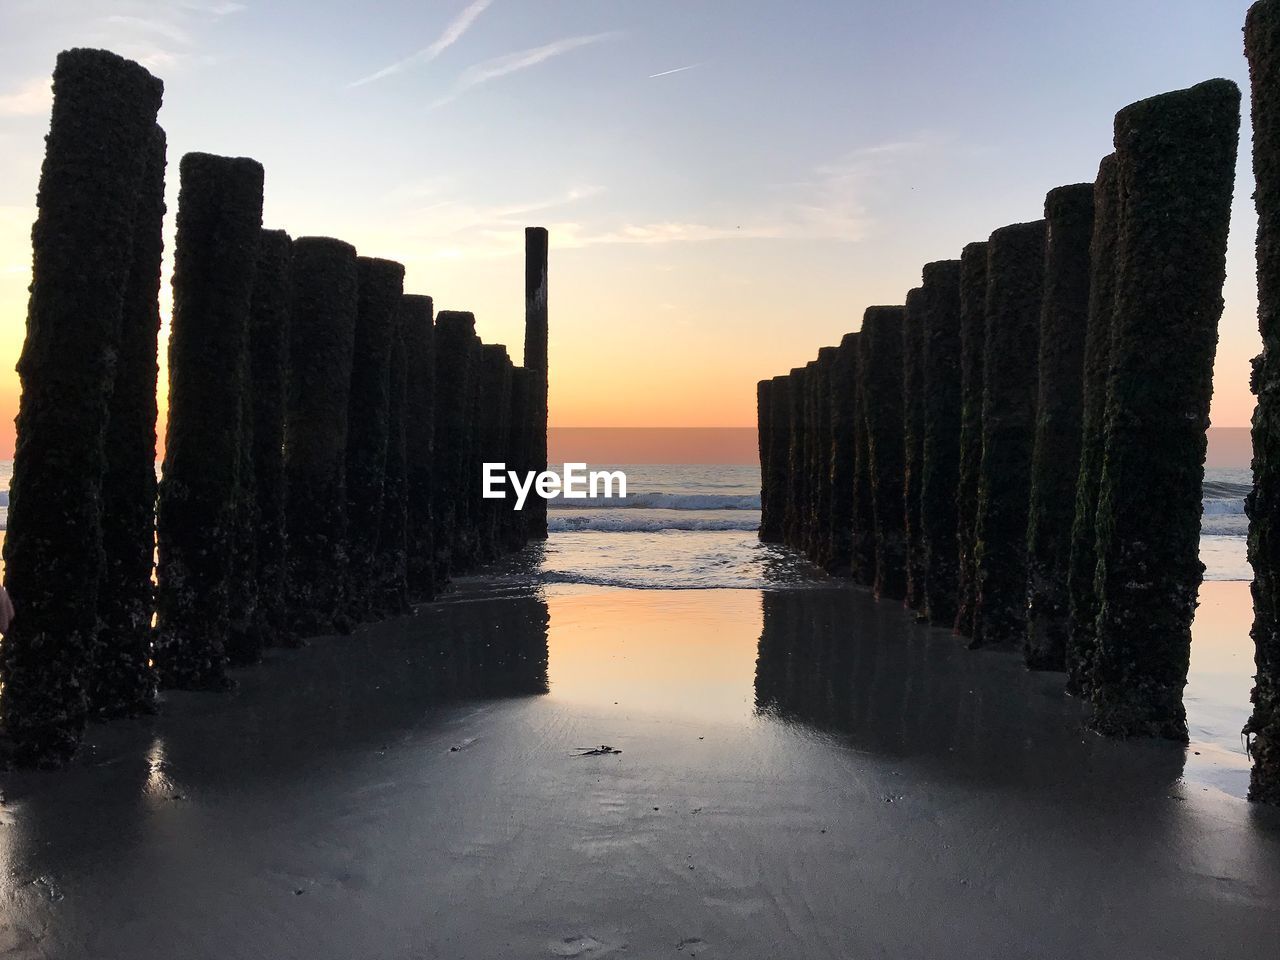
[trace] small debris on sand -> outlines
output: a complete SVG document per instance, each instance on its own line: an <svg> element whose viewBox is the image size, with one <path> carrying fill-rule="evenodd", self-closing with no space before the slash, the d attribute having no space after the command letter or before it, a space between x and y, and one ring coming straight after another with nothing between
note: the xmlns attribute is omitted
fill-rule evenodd
<svg viewBox="0 0 1280 960"><path fill-rule="evenodd" d="M580 751L576 756L581 757L611 755L619 754L623 751L614 748L608 745L600 745L602 746L589 748L582 747L574 748Z"/></svg>

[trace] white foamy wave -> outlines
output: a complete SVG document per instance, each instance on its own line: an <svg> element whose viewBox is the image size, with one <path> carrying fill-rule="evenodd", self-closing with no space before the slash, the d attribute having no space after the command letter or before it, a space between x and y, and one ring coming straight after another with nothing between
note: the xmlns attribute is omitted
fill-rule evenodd
<svg viewBox="0 0 1280 960"><path fill-rule="evenodd" d="M658 509L691 511L714 510L749 510L758 511L760 507L760 495L731 495L670 493L652 492L634 494L621 498L592 497L569 500L557 498L549 502L549 508L578 510L588 508L639 509Z"/></svg>
<svg viewBox="0 0 1280 960"><path fill-rule="evenodd" d="M627 533L675 531L756 531L759 526L759 516L729 517L714 517L626 516L573 516L559 517L551 515L548 520L548 532L569 532L592 531L616 533Z"/></svg>
<svg viewBox="0 0 1280 960"><path fill-rule="evenodd" d="M1243 516L1245 512L1244 499L1216 499L1214 500L1205 500L1203 504L1203 512L1206 517L1213 516L1231 516L1238 515Z"/></svg>

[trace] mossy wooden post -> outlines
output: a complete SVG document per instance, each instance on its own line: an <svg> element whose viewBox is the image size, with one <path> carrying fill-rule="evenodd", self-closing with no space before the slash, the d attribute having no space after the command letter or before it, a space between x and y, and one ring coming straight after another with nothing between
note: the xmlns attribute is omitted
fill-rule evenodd
<svg viewBox="0 0 1280 960"><path fill-rule="evenodd" d="M1251 7L1245 27L1246 52L1250 63L1254 136L1253 165L1257 186L1255 199L1259 220L1257 246L1260 327L1264 352L1255 360L1252 387L1259 400L1253 417L1254 490L1246 502L1250 519L1249 550L1254 572L1253 590L1256 679L1252 694L1253 713L1244 730L1253 762L1249 798L1256 801L1280 804L1280 1L1262 0Z"/></svg>
<svg viewBox="0 0 1280 960"><path fill-rule="evenodd" d="M1028 555L1027 630L1024 652L1027 665L1032 669L1065 670L1069 619L1069 561L1080 463L1085 343L1089 311L1090 247L1093 228L1093 183L1057 187L1046 196L1047 241L1038 358L1039 381L1027 537Z"/></svg>
<svg viewBox="0 0 1280 960"><path fill-rule="evenodd" d="M391 353L403 290L404 266L396 262L372 257L357 257L358 303L350 383L346 459L348 577L348 615L357 622L374 617L373 600L380 579L375 568L380 530L389 432Z"/></svg>
<svg viewBox="0 0 1280 960"><path fill-rule="evenodd" d="M961 413L958 487L956 492L957 514L957 555L958 563L955 632L976 641L978 581L976 553L978 486L982 455L982 414L988 256L987 242L975 242L964 246L961 257Z"/></svg>
<svg viewBox="0 0 1280 960"><path fill-rule="evenodd" d="M249 318L261 231L264 169L255 160L191 153L181 159L173 281L173 311L169 349L169 409L157 517L157 625L154 659L162 686L184 689L219 689L227 686L230 599L240 503L241 429L248 378Z"/></svg>
<svg viewBox="0 0 1280 960"><path fill-rule="evenodd" d="M505 346L498 344L483 344L480 355L480 393L479 416L476 429L478 467L474 473L476 488L482 491L483 463L500 463L505 461L505 440L509 426L508 419L508 406L510 402L509 358ZM477 560L481 563L490 563L500 555L502 515L512 505L505 499L478 499L477 504Z"/></svg>
<svg viewBox="0 0 1280 960"><path fill-rule="evenodd" d="M789 379L791 384L789 412L790 442L787 455L788 473L786 517L785 522L785 544L794 549L801 549L804 524L804 513L807 502L806 439L805 414L808 372L807 367L796 367L791 370Z"/></svg>
<svg viewBox="0 0 1280 960"><path fill-rule="evenodd" d="M380 529L374 566L376 587L372 600L377 614L384 617L404 615L412 610L409 600L407 573L408 494L407 473L407 353L404 335L404 313L397 304L390 348L388 426L382 506L379 519Z"/></svg>
<svg viewBox="0 0 1280 960"><path fill-rule="evenodd" d="M975 554L978 576L977 627L973 643L992 645L1022 644L1026 628L1027 550L1026 539L1030 492L1030 472L1035 430L1039 328L1045 260L1046 224L1043 220L999 228L989 238L982 422L983 451L979 477Z"/></svg>
<svg viewBox="0 0 1280 960"><path fill-rule="evenodd" d="M772 493L769 487L771 440L771 417L772 409L771 400L772 380L762 380L757 383L757 444L760 473L760 504L761 520L758 535L761 542L769 542L773 515L771 499Z"/></svg>
<svg viewBox="0 0 1280 960"><path fill-rule="evenodd" d="M803 441L800 468L805 473L797 549L808 557L812 558L813 535L815 528L814 512L818 494L815 461L815 448L818 442L817 417L817 400L819 375L818 363L815 358L806 364L805 393L803 400Z"/></svg>
<svg viewBox="0 0 1280 960"><path fill-rule="evenodd" d="M767 529L763 519L760 537L765 542L782 543L785 537L790 441L790 400L791 382L789 376L781 375L771 378L769 392L769 432L768 471L762 482L767 486L771 506Z"/></svg>
<svg viewBox="0 0 1280 960"><path fill-rule="evenodd" d="M532 429L530 402L533 379L529 371L523 367L514 367L511 372L510 437L508 443L510 467L523 475L528 468ZM513 504L507 504L508 548L513 551L521 550L527 545L529 537L524 510L516 511Z"/></svg>
<svg viewBox="0 0 1280 960"><path fill-rule="evenodd" d="M864 368L865 349L862 345L863 335L858 332L855 355L855 385L853 419L853 443L854 449L851 548L851 575L855 582L864 585L873 585L875 580L876 558L876 541L871 474L871 461L867 427L866 404L866 383L868 376Z"/></svg>
<svg viewBox="0 0 1280 960"><path fill-rule="evenodd" d="M959 482L961 411L961 262L955 259L926 264L922 272L924 305L923 340L923 413L920 500L920 519L925 589L921 609L931 621L950 627L955 621L958 567L957 516L957 490Z"/></svg>
<svg viewBox="0 0 1280 960"><path fill-rule="evenodd" d="M814 368L814 376L812 384L812 441L809 458L813 494L808 538L808 553L811 560L819 566L826 566L830 553L831 517L830 512L831 490L831 464L833 448L831 414L831 373L838 351L836 347L821 347Z"/></svg>
<svg viewBox="0 0 1280 960"><path fill-rule="evenodd" d="M1223 308L1222 291L1239 127L1240 92L1231 81L1215 80L1129 105L1116 116L1115 145L1124 209L1118 238L1114 325L1105 422L1106 443L1097 517L1098 591L1097 647L1092 674L1093 727L1104 734L1187 739L1182 693L1189 665L1190 631L1203 571L1198 553L1206 437L1218 322Z"/></svg>
<svg viewBox="0 0 1280 960"><path fill-rule="evenodd" d="M466 460L472 423L472 402L474 315L466 312L441 311L437 317L435 331L435 379L436 383L434 465L434 497L435 539L439 568L445 577L454 572L460 558L456 556L465 482L471 479Z"/></svg>
<svg viewBox="0 0 1280 960"><path fill-rule="evenodd" d="M518 469L523 457L522 449L526 441L527 432L522 421L527 409L527 387L524 381L524 371L506 355L503 366L504 395L503 434L500 439L501 461L509 465L508 469ZM499 527L499 550L504 553L516 552L524 548L525 537L522 513L514 510L514 500L508 499L498 503Z"/></svg>
<svg viewBox="0 0 1280 960"><path fill-rule="evenodd" d="M58 764L70 758L79 744L86 718L85 661L94 641L104 552L101 535L101 484L106 467L105 442L114 370L111 360L119 341L124 298L132 267L132 235L163 85L140 66L108 52L80 49L59 54L53 80L53 108L37 199L37 217L33 230L33 272L26 337L17 368L22 384L5 545L6 583L17 613L0 646L0 718L18 764Z"/></svg>
<svg viewBox="0 0 1280 960"><path fill-rule="evenodd" d="M926 564L921 513L921 496L923 473L924 395L924 324L927 311L925 291L921 288L914 288L907 293L905 300L905 317L903 325L903 371L902 375L904 430L904 448L903 487L906 560L906 605L913 609L922 610L924 601Z"/></svg>
<svg viewBox="0 0 1280 960"><path fill-rule="evenodd" d="M1096 544L1096 519L1105 445L1104 424L1115 299L1117 242L1122 214L1116 158L1112 154L1102 160L1093 190L1094 216L1090 247L1090 290L1086 328L1082 398L1080 464L1077 480L1068 569L1068 632L1065 663L1068 690L1079 697L1088 695L1093 657L1096 647L1096 621L1099 606L1095 581L1097 561Z"/></svg>
<svg viewBox="0 0 1280 960"><path fill-rule="evenodd" d="M874 306L865 311L860 338L868 450L876 552L874 587L877 597L898 600L906 599L906 557L903 476L905 454L903 396L903 327L906 311L904 306Z"/></svg>
<svg viewBox="0 0 1280 960"><path fill-rule="evenodd" d="M146 170L138 192L132 244L132 262L125 288L116 369L110 403L105 452L106 468L102 483L102 540L105 560L98 603L99 629L87 659L89 670L86 687L90 713L100 718L133 716L154 711L155 677L151 662L154 590L152 581L155 549L157 378L158 335L160 326L159 293L163 249L164 187L166 148L164 132L156 125L147 150Z"/></svg>
<svg viewBox="0 0 1280 960"><path fill-rule="evenodd" d="M345 477L349 400L358 299L357 257L353 246L336 239L304 236L293 243L290 320L290 370L286 416L287 544L287 583L290 623L297 634L304 637L350 629L349 619L342 609L341 584L345 576L347 523Z"/></svg>
<svg viewBox="0 0 1280 960"><path fill-rule="evenodd" d="M469 368L472 372L468 384L468 393L465 399L467 428L460 438L461 446L458 511L453 552L455 565L459 573L471 572L483 561L480 540L481 519L485 505L481 497L481 433L484 377L483 372L483 341L473 333L467 345Z"/></svg>
<svg viewBox="0 0 1280 960"><path fill-rule="evenodd" d="M435 393L434 315L432 297L406 294L401 299L401 321L405 345L407 377L405 430L407 486L407 576L409 599L414 602L430 601L435 595L435 550L433 504Z"/></svg>
<svg viewBox="0 0 1280 960"><path fill-rule="evenodd" d="M843 337L830 371L831 421L831 454L829 522L829 550L824 563L828 571L843 576L851 576L854 527L856 415L858 333L849 333Z"/></svg>
<svg viewBox="0 0 1280 960"><path fill-rule="evenodd" d="M252 386L252 474L256 491L256 524L252 532L255 540L257 613L264 641L282 646L296 643L289 628L286 603L286 511L285 430L289 361L292 241L283 230L264 230L261 235L250 316L250 378Z"/></svg>
<svg viewBox="0 0 1280 960"><path fill-rule="evenodd" d="M540 472L547 469L547 436L549 365L548 346L548 260L549 238L546 228L529 227L525 232L525 326L524 365L536 380L531 403L533 427L530 469ZM547 536L547 502L534 492L525 505L526 522L531 538L544 541Z"/></svg>

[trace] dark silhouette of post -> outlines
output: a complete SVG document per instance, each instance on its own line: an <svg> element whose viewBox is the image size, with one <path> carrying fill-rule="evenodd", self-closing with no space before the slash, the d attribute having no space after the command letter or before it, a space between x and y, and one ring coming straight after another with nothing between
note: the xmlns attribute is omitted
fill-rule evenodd
<svg viewBox="0 0 1280 960"><path fill-rule="evenodd" d="M348 630L351 623L342 608L342 584L345 576L347 525L346 465L349 400L358 300L358 277L355 248L337 239L304 236L293 243L289 389L286 416L287 542L287 583L290 626L302 637Z"/></svg>
<svg viewBox="0 0 1280 960"><path fill-rule="evenodd" d="M411 612L408 587L407 539L408 527L407 418L407 353L404 335L404 312L397 303L390 348L388 426L382 506L379 519L380 525L374 568L376 586L372 600L376 613L382 616L397 616Z"/></svg>
<svg viewBox="0 0 1280 960"><path fill-rule="evenodd" d="M1035 429L1040 314L1043 292L1046 228L1044 220L1001 227L988 240L988 272L982 420L983 451L979 477L975 556L978 574L977 632L972 642L990 645L1022 644L1026 627L1027 546L1026 541L1030 491L1030 472Z"/></svg>
<svg viewBox="0 0 1280 960"><path fill-rule="evenodd" d="M768 471L762 481L768 487L770 507L768 524L762 519L760 538L765 542L782 543L785 535L790 441L790 401L791 381L787 375L773 377L769 391L769 432Z"/></svg>
<svg viewBox="0 0 1280 960"><path fill-rule="evenodd" d="M874 521L876 554L874 588L877 597L898 600L906 599L906 556L903 478L905 451L903 397L903 327L906 311L904 306L873 306L865 311L860 338L867 438L870 460L870 481Z"/></svg>
<svg viewBox="0 0 1280 960"><path fill-rule="evenodd" d="M923 473L924 397L924 324L927 311L925 291L921 288L914 288L907 293L905 300L905 318L903 326L903 369L904 461L903 484L906 561L906 603L910 608L920 610L924 606L927 559L925 553L921 512L921 497Z"/></svg>
<svg viewBox="0 0 1280 960"><path fill-rule="evenodd" d="M156 474L157 368L166 153L165 134L155 125L146 153L146 170L138 191L132 243L132 263L125 287L116 368L109 409L105 451L106 468L102 483L102 541L105 559L98 603L99 630L88 656L89 675L86 684L90 713L100 718L133 716L154 711L155 677L151 662L155 536Z"/></svg>
<svg viewBox="0 0 1280 960"><path fill-rule="evenodd" d="M132 267L132 235L163 86L141 66L104 51L81 49L60 53L53 79L53 108L37 199L37 219L33 229L33 273L26 338L17 369L23 384L5 545L6 583L17 613L0 647L0 717L19 764L57 764L69 759L79 744L86 718L85 661L95 634L103 554L100 498L113 370L111 360L119 340L124 295Z"/></svg>
<svg viewBox="0 0 1280 960"><path fill-rule="evenodd" d="M1190 631L1203 571L1198 552L1208 419L1238 141L1240 92L1231 81L1215 80L1129 105L1115 117L1115 146L1124 207L1117 246L1116 298L1105 424L1106 444L1096 524L1099 598L1096 653L1092 674L1092 727L1108 735L1187 739L1182 693L1189 665Z"/></svg>
<svg viewBox="0 0 1280 960"><path fill-rule="evenodd" d="M817 358L806 363L806 374L804 382L802 442L799 469L804 472L803 495L800 507L800 516L796 548L807 557L812 557L813 536L816 524L814 514L818 494L815 461L815 448L818 442L816 403L819 375Z"/></svg>
<svg viewBox="0 0 1280 960"><path fill-rule="evenodd" d="M977 630L978 571L976 558L978 491L982 454L982 415L988 257L987 242L975 242L964 246L961 258L961 412L958 486L956 495L957 513L957 577L955 630L959 635L981 642Z"/></svg>
<svg viewBox="0 0 1280 960"><path fill-rule="evenodd" d="M1104 424L1117 275L1117 247L1122 213L1116 157L1113 153L1101 161L1094 187L1094 216L1090 247L1090 290L1086 331L1082 398L1080 464L1077 481L1068 570L1068 637L1065 658L1068 690L1077 695L1088 695L1096 642L1097 594L1095 580L1097 563L1096 540L1096 519L1105 448Z"/></svg>
<svg viewBox="0 0 1280 960"><path fill-rule="evenodd" d="M181 158L173 282L173 311L169 349L169 406L164 459L157 514L157 623L154 658L162 686L184 689L220 689L227 686L230 596L240 503L241 429L248 375L249 317L261 230L264 170L255 160L191 153Z"/></svg>
<svg viewBox="0 0 1280 960"><path fill-rule="evenodd" d="M348 615L357 622L374 618L373 601L380 579L375 568L380 531L389 433L391 354L403 291L404 267L397 262L369 257L357 257L358 301L350 384L346 461L348 577Z"/></svg>
<svg viewBox="0 0 1280 960"><path fill-rule="evenodd" d="M251 531L255 544L257 616L263 642L289 646L297 642L289 627L286 602L286 510L285 431L289 362L292 240L283 230L264 230L261 235L250 315L250 379L252 386L251 465L255 491L255 524Z"/></svg>
<svg viewBox="0 0 1280 960"><path fill-rule="evenodd" d="M405 433L407 484L407 576L409 599L414 602L430 601L435 595L435 549L433 507L435 392L434 316L432 298L425 296L407 294L402 297L400 308L405 348L407 375Z"/></svg>
<svg viewBox="0 0 1280 960"><path fill-rule="evenodd" d="M854 526L857 394L857 358L859 333L849 333L843 337L830 371L831 421L832 450L830 475L829 550L825 565L828 571L843 576L851 576Z"/></svg>
<svg viewBox="0 0 1280 960"><path fill-rule="evenodd" d="M812 442L809 448L809 460L811 475L812 499L807 540L809 558L818 566L826 566L829 560L831 527L830 503L831 499L831 461L833 449L831 415L831 397L830 374L838 352L836 347L827 346L821 348L814 367L814 376L811 382L812 400L811 414L812 418L811 427Z"/></svg>
<svg viewBox="0 0 1280 960"><path fill-rule="evenodd" d="M787 500L785 526L785 544L794 549L801 549L808 498L808 491L806 463L806 435L805 412L809 372L807 367L796 367L790 371L789 424L790 442L787 455Z"/></svg>
<svg viewBox="0 0 1280 960"><path fill-rule="evenodd" d="M1024 651L1027 665L1032 669L1065 670L1069 619L1068 575L1077 486L1080 472L1085 344L1089 310L1090 246L1093 229L1093 183L1057 187L1046 196L1047 243L1039 344L1037 418L1032 464L1028 532L1027 632Z"/></svg>
<svg viewBox="0 0 1280 960"><path fill-rule="evenodd" d="M759 539L764 542L769 542L770 534L770 525L774 522L771 499L772 493L769 487L771 443L771 416L772 410L771 399L772 381L767 379L757 382L757 443L760 472L760 490L761 522L759 530Z"/></svg>
<svg viewBox="0 0 1280 960"><path fill-rule="evenodd" d="M862 345L862 334L858 333L855 348L855 381L853 439L854 446L851 551L850 557L852 578L859 584L871 585L875 582L876 559L876 538L871 477L871 461L866 412L866 383L869 375L864 368L865 351Z"/></svg>
<svg viewBox="0 0 1280 960"><path fill-rule="evenodd" d="M923 270L923 413L920 500L920 519L925 591L921 609L931 621L950 627L955 621L958 571L957 512L957 489L959 482L961 414L961 261L947 260L927 264Z"/></svg>
<svg viewBox="0 0 1280 960"><path fill-rule="evenodd" d="M523 367L513 367L511 374L510 431L508 444L510 468L523 475L528 470L529 454L533 430L530 407L530 401L533 379L530 371ZM507 524L509 549L513 551L521 550L527 545L529 537L525 512L514 510L514 504L508 504Z"/></svg>
<svg viewBox="0 0 1280 960"><path fill-rule="evenodd" d="M1254 489L1247 501L1250 524L1249 552L1254 571L1253 592L1256 677L1252 695L1253 713L1244 730L1253 762L1249 795L1252 800L1280 804L1280 548L1280 2L1263 0L1250 7L1245 29L1246 51L1250 63L1254 137L1253 164L1257 186L1255 199L1259 220L1257 243L1260 329L1264 350L1255 363L1252 387L1259 400L1253 423Z"/></svg>
<svg viewBox="0 0 1280 960"><path fill-rule="evenodd" d="M481 388L480 417L476 426L480 467L475 474L476 489L482 489L483 463L505 463L506 440L509 432L510 380L510 362L505 346L497 344L484 344L481 349ZM480 499L477 519L478 542L477 559L482 563L492 562L500 555L502 548L501 528L504 514L511 509L512 503L506 499Z"/></svg>
<svg viewBox="0 0 1280 960"><path fill-rule="evenodd" d="M473 381L478 373L474 361L474 315L466 312L442 311L437 316L435 331L435 380L436 384L434 481L435 495L433 502L436 550L441 572L446 576L462 570L458 549L465 509L466 483L473 482L478 488L479 478L470 476L468 456L469 441L473 430Z"/></svg>
<svg viewBox="0 0 1280 960"><path fill-rule="evenodd" d="M532 396L533 426L530 469L540 472L547 469L548 369L548 231L544 228L530 227L525 230L525 328L524 365L536 380ZM545 541L547 534L547 502L535 494L531 495L525 507L527 526L532 539Z"/></svg>

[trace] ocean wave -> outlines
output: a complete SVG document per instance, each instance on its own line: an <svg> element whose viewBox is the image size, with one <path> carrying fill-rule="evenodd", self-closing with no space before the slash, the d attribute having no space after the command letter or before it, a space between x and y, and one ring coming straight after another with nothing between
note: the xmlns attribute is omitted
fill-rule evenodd
<svg viewBox="0 0 1280 960"><path fill-rule="evenodd" d="M558 517L553 514L548 519L548 532L572 532L589 531L619 533L675 531L736 531L755 532L759 526L759 517L714 517L626 516L576 516Z"/></svg>
<svg viewBox="0 0 1280 960"><path fill-rule="evenodd" d="M1223 480L1207 480L1203 481L1202 495L1205 501L1218 500L1238 500L1242 503L1244 498L1251 492L1253 486L1249 483Z"/></svg>
<svg viewBox="0 0 1280 960"><path fill-rule="evenodd" d="M760 495L687 494L654 492L634 494L624 498L605 498L601 497L566 500L558 498L549 502L549 508L555 510L578 510L588 508L638 509L658 509L691 511L714 510L760 510Z"/></svg>

